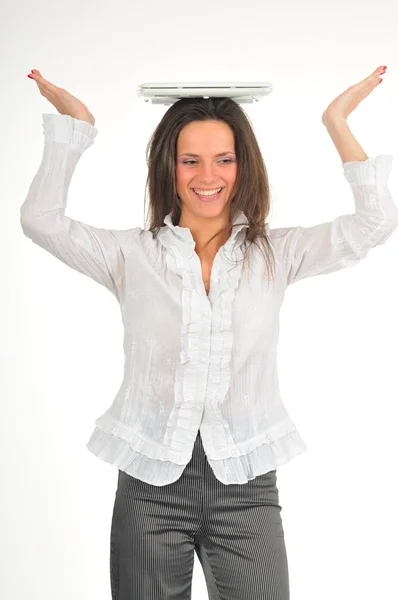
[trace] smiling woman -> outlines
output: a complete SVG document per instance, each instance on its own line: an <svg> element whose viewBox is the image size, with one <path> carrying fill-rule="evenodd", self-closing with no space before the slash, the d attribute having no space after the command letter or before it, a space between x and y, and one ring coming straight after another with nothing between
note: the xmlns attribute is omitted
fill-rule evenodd
<svg viewBox="0 0 398 600"><path fill-rule="evenodd" d="M355 201L355 211L309 227L296 226L271 229L264 224L270 207L267 173L252 128L241 108L231 98L185 99L172 105L153 134L148 152L151 231L137 227L119 230L96 227L67 215L68 190L79 158L92 145L98 132L74 98L46 84L43 88L59 109L72 111L67 114L43 114L44 149L42 160L20 211L23 234L59 260L107 288L119 302L123 326L124 375L110 407L98 417L87 447L94 455L120 469L111 527L111 587L113 600L181 598L190 594L195 550L202 564L211 598L231 599L289 598L289 574L275 471L307 449L285 406L280 391L277 359L280 311L287 287L301 280L357 265L373 247L384 244L398 226L398 209L387 186L393 157L382 155L361 161L362 151L341 119L375 84L372 78L340 96L325 124L333 123L333 139L340 154L350 161L342 164ZM254 273L248 282L242 246L259 238L269 241L275 250L276 284L270 289L261 258L253 251ZM210 193L217 187L223 190L213 199L200 196L200 191ZM206 530L201 526L206 512Z"/></svg>
<svg viewBox="0 0 398 600"><path fill-rule="evenodd" d="M241 210L247 219L247 224L244 228L245 237L243 247L249 263L251 256L247 251L252 244L258 245L263 254L267 269L267 280L273 279L275 266L273 249L267 234L266 220L270 211L270 196L268 174L251 123L241 106L230 98L211 97L207 99L199 97L181 99L173 104L164 115L150 139L147 146L148 175L146 185L149 195L149 207L145 223L155 236L164 223L165 216L171 212L173 225L189 229L196 244L196 252L210 263L219 249L229 238L234 228L242 225L239 215ZM200 191L210 192L222 188L214 199L204 194L200 195Z"/></svg>

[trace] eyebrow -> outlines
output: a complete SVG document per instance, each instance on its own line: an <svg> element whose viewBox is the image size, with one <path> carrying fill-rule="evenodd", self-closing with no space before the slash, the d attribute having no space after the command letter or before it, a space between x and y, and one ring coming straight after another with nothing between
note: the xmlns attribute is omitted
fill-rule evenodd
<svg viewBox="0 0 398 600"><path fill-rule="evenodd" d="M234 154L234 152L232 151L225 151L227 152L222 152L215 155L217 157L226 156L224 155L230 154ZM193 153L184 153L179 156L189 156L197 158L201 157L197 154Z"/></svg>

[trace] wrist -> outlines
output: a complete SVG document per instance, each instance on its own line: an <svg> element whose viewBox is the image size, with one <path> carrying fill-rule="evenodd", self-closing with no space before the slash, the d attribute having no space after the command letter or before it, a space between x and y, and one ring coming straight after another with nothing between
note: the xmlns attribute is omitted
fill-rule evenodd
<svg viewBox="0 0 398 600"><path fill-rule="evenodd" d="M95 124L95 119L91 113L86 113L84 114L77 115L73 118L83 121L90 123L93 127Z"/></svg>
<svg viewBox="0 0 398 600"><path fill-rule="evenodd" d="M322 122L325 126L326 128L330 128L337 129L340 127L348 126L347 121L344 117L339 115L337 116L330 114L324 113L322 117Z"/></svg>

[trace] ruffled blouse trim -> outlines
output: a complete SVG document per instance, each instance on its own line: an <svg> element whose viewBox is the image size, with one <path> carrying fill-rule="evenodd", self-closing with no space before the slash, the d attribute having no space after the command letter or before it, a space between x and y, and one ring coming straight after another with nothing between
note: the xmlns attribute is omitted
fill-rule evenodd
<svg viewBox="0 0 398 600"><path fill-rule="evenodd" d="M236 484L242 484L258 476L273 470L286 463L296 456L305 452L307 448L297 429L293 425L278 439L269 439L245 455L217 460L206 457L216 477L225 485ZM177 464L171 461L151 458L135 450L128 441L96 427L86 447L96 456L104 461L114 465L119 469L134 477L152 485L162 486L177 481L187 465ZM192 454L191 450L187 463L190 459Z"/></svg>
<svg viewBox="0 0 398 600"><path fill-rule="evenodd" d="M231 322L233 304L243 265L241 247L245 238L245 232L240 231L248 225L245 215L241 212L234 220L242 219L240 226L232 230L231 236L221 248L214 260L211 273L211 288L208 298L203 284L199 257L195 252L193 239L189 229L173 225L169 214L165 219L166 226L159 231L158 240L165 247L168 271L180 276L182 281L181 293L182 315L180 363L176 366L175 389L175 405L171 413L164 438L166 446L180 451L181 460L185 465L190 451L186 440L193 442L208 404L212 404L211 413L217 413L216 407L221 403L227 392L230 381L230 372L229 367L233 341ZM203 340L211 340L211 346L205 344Z"/></svg>

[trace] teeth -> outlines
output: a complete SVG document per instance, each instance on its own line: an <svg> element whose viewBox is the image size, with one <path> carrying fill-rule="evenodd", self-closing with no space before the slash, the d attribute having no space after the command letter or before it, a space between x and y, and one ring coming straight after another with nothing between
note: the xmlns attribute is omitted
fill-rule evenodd
<svg viewBox="0 0 398 600"><path fill-rule="evenodd" d="M223 188L218 188L220 189L205 191L207 192L197 190L194 188L193 188L196 193L200 195L207 196L211 196L217 194Z"/></svg>

